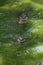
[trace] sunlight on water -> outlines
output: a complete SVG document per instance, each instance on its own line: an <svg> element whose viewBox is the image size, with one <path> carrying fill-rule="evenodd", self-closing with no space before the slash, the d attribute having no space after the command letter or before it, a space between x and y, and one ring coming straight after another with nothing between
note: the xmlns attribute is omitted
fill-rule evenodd
<svg viewBox="0 0 43 65"><path fill-rule="evenodd" d="M41 52L43 52L43 46L38 46L35 48Z"/></svg>
<svg viewBox="0 0 43 65"><path fill-rule="evenodd" d="M9 44L5 44L6 47L12 46L12 44L10 42Z"/></svg>
<svg viewBox="0 0 43 65"><path fill-rule="evenodd" d="M41 62L36 65L43 65L43 62Z"/></svg>
<svg viewBox="0 0 43 65"><path fill-rule="evenodd" d="M43 25L39 25L38 28L41 28L42 26Z"/></svg>
<svg viewBox="0 0 43 65"><path fill-rule="evenodd" d="M38 28L34 29L33 28L32 32L38 32Z"/></svg>
<svg viewBox="0 0 43 65"><path fill-rule="evenodd" d="M39 53L43 53L43 46L38 46L32 49L34 50L34 51Z"/></svg>

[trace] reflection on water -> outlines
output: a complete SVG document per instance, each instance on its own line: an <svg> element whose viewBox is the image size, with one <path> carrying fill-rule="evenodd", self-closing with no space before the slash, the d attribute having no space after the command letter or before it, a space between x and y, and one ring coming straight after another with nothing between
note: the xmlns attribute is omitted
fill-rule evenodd
<svg viewBox="0 0 43 65"><path fill-rule="evenodd" d="M15 36L11 34L7 34L9 35L4 36L4 38L13 38Z"/></svg>
<svg viewBox="0 0 43 65"><path fill-rule="evenodd" d="M32 32L38 32L38 28L34 29L33 28Z"/></svg>
<svg viewBox="0 0 43 65"><path fill-rule="evenodd" d="M35 50L34 51L39 53L43 53L43 46L39 46L35 47L31 50Z"/></svg>
<svg viewBox="0 0 43 65"><path fill-rule="evenodd" d="M43 62L41 62L36 65L43 65Z"/></svg>
<svg viewBox="0 0 43 65"><path fill-rule="evenodd" d="M24 50L24 55L29 55L30 51L29 53L29 48L28 50Z"/></svg>

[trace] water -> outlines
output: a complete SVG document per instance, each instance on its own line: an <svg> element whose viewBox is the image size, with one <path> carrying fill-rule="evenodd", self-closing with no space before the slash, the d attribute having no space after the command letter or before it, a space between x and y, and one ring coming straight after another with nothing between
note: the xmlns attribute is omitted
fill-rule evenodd
<svg viewBox="0 0 43 65"><path fill-rule="evenodd" d="M30 1L26 0L25 1L23 0L24 1L19 0L21 1L16 1L14 2L13 0L10 2L10 0L8 0L9 3L5 3L1 5L0 6L0 65L43 65L43 13L42 12L43 10L41 9L37 6L37 7L32 5L32 1L28 0ZM20 14L22 11L23 13L23 11L27 13L29 17L28 22L27 24L23 25L19 25L18 22L17 18ZM23 43L21 43L17 42L17 38L20 36L23 36L21 37L25 38L25 42Z"/></svg>

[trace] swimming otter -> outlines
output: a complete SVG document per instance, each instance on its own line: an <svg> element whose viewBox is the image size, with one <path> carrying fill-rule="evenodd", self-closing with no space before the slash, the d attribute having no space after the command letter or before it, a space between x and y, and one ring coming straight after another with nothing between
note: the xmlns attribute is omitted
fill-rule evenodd
<svg viewBox="0 0 43 65"><path fill-rule="evenodd" d="M19 17L19 24L23 24L27 23L28 17L25 13L22 13Z"/></svg>
<svg viewBox="0 0 43 65"><path fill-rule="evenodd" d="M20 37L18 37L17 41L20 43L22 43L26 40L24 38Z"/></svg>

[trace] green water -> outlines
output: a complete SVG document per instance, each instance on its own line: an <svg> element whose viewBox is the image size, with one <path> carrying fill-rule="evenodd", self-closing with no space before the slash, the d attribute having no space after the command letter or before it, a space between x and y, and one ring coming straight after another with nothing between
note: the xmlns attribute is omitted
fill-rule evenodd
<svg viewBox="0 0 43 65"><path fill-rule="evenodd" d="M0 65L43 65L43 1L41 0L1 0L0 3ZM27 22L29 22L27 24L23 25L19 25L17 19L17 18L20 14L21 13L23 12L26 12L28 14L29 18ZM24 37L26 41L22 44L21 45L18 41L17 43L17 38L20 36Z"/></svg>

